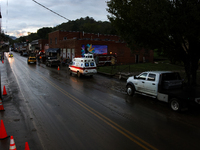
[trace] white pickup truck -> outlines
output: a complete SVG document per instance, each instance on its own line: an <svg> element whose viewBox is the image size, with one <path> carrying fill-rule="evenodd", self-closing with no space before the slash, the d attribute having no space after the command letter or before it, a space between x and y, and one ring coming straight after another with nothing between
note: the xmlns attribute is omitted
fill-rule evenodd
<svg viewBox="0 0 200 150"><path fill-rule="evenodd" d="M187 88L183 86L181 78L178 72L164 71L149 71L141 73L137 76L128 77L126 85L126 90L127 94L131 96L135 94L136 93L151 97L156 98L161 101L163 101L169 103L172 110L175 111L179 111L183 109L181 108L187 108L187 107L189 103L193 103L200 104L200 91L199 91L194 88Z"/></svg>

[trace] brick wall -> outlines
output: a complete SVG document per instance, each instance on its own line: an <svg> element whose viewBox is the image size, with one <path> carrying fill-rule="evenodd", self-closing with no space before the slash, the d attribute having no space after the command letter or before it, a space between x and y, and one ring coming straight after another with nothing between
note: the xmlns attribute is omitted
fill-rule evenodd
<svg viewBox="0 0 200 150"><path fill-rule="evenodd" d="M38 46L40 51L44 51L45 49L45 45L48 44L48 40L46 39L39 39L38 42Z"/></svg>
<svg viewBox="0 0 200 150"><path fill-rule="evenodd" d="M131 52L130 48L127 47L125 43L120 40L120 37L113 35L105 35L89 33L80 32L60 31L59 30L48 34L50 35L49 36L49 47L52 48L60 48L61 50L66 49L70 49L72 54L72 50L73 48L75 52L75 56L81 56L81 49L82 45L92 44L93 45L107 45L108 47L108 54L112 53L113 54L117 54L117 62L121 64L125 64L141 62L153 62L153 51L151 50L147 50L143 49L133 52Z"/></svg>

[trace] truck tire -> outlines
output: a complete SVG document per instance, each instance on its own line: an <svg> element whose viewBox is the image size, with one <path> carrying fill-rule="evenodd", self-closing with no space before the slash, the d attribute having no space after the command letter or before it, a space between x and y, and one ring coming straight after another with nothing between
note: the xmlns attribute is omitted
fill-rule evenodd
<svg viewBox="0 0 200 150"><path fill-rule="evenodd" d="M133 96L135 92L135 88L133 86L129 85L127 85L126 91L129 96Z"/></svg>
<svg viewBox="0 0 200 150"><path fill-rule="evenodd" d="M181 101L176 98L173 98L171 99L169 105L170 103L170 108L174 111L178 112L181 111L182 107L182 105Z"/></svg>

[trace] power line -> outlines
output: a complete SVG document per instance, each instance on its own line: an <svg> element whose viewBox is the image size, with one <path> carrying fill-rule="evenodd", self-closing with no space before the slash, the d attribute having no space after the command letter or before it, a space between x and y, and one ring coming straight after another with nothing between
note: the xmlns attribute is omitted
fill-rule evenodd
<svg viewBox="0 0 200 150"><path fill-rule="evenodd" d="M31 1L33 1L39 5L50 11L59 16L65 19L70 21L70 20L63 16L57 13L43 5L34 0Z"/></svg>

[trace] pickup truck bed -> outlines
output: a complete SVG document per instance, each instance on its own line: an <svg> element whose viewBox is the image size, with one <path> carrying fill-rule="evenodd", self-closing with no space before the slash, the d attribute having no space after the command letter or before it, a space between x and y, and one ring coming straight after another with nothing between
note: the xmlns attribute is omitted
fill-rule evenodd
<svg viewBox="0 0 200 150"><path fill-rule="evenodd" d="M168 95L172 98L175 98L180 99L184 102L189 103L191 104L196 102L196 103L200 104L200 88L198 87L181 87L183 88L173 89L165 89L160 91L160 93L162 93Z"/></svg>

